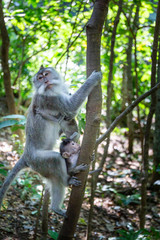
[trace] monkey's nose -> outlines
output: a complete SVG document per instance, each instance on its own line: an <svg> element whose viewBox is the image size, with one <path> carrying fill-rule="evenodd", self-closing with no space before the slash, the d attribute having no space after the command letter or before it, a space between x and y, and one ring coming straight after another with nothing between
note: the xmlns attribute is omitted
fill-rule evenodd
<svg viewBox="0 0 160 240"><path fill-rule="evenodd" d="M44 78L44 82L47 83L49 82L47 78Z"/></svg>

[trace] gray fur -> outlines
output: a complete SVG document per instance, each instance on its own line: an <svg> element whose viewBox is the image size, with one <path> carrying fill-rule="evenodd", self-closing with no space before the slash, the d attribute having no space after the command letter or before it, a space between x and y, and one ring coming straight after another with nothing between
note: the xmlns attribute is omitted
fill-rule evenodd
<svg viewBox="0 0 160 240"><path fill-rule="evenodd" d="M47 185L50 190L51 196L51 208L58 214L65 216L65 212L61 208L64 197L64 188L70 184L77 186L81 183L75 178L68 175L66 165L64 160L59 153L52 150L59 136L59 132L62 130L66 133L67 137L71 136L75 131L75 125L70 124L66 121L72 121L82 103L92 90L98 83L101 80L102 76L100 72L93 72L91 75L78 91L72 96L69 95L65 86L59 74L52 68L41 68L35 76L33 81L35 86L36 91L29 108L26 127L26 143L23 155L13 168L4 182L0 191L0 206L5 195L11 183L20 170L24 168L29 167L42 175L46 179L48 183ZM45 110L49 111L56 119L60 114L65 124L61 124L60 122L44 118L38 111L45 111Z"/></svg>

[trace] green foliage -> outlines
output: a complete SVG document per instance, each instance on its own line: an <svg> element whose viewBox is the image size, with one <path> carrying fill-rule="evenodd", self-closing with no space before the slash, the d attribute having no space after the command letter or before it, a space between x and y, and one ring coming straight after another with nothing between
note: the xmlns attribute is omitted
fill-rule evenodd
<svg viewBox="0 0 160 240"><path fill-rule="evenodd" d="M9 52L11 76L15 94L20 94L21 101L22 103L31 98L32 84L32 79L34 74L39 68L40 64L55 66L55 65L67 82L72 85L71 91L78 88L84 80L85 73L86 37L83 28L90 17L92 8L92 1L79 1L74 2L69 0L59 1L38 1L28 0L24 2L13 0L7 8L7 1L4 5L4 11L6 18L6 24L10 39L10 47ZM138 80L138 95L142 94L150 88L151 56L151 52L155 20L156 15L155 8L155 4L150 1L137 1L123 1L123 9L125 13L121 14L117 30L115 45L115 53L112 84L113 88L111 111L111 118L113 121L122 110L122 105L123 93L122 89L124 69L127 55L126 52L128 41L128 36L132 36L131 30L129 25L130 23L132 28L137 5L140 5L139 22L139 26L135 27L137 40ZM109 10L102 37L102 52L101 56L103 76L102 88L104 95L106 95L110 56L111 40L114 20L117 13L118 6L110 0ZM148 100L140 103L140 115L146 119L150 102ZM79 129L83 131L85 124L85 114L81 114L79 118ZM132 65L134 92L135 96L135 74L134 67L135 63L134 54L134 46L133 48ZM15 123L12 118L0 124L1 127L13 125ZM5 94L3 86L3 77L0 71L0 94L3 95ZM126 16L130 18L128 23Z"/></svg>
<svg viewBox="0 0 160 240"><path fill-rule="evenodd" d="M13 145L13 150L14 150L20 155L22 155L24 150L24 144L23 143L19 138L17 134L12 134L11 138Z"/></svg>
<svg viewBox="0 0 160 240"><path fill-rule="evenodd" d="M48 233L51 238L55 240L58 239L58 233L50 230L48 230Z"/></svg>
<svg viewBox="0 0 160 240"><path fill-rule="evenodd" d="M26 200L26 198L30 198L28 199L32 200L32 205L33 203L37 204L39 201L41 197L42 192L42 188L40 184L41 180L38 174L32 173L34 172L25 171L22 177L22 174L17 180L18 184L23 186L23 189L21 193L21 198L22 200Z"/></svg>
<svg viewBox="0 0 160 240"><path fill-rule="evenodd" d="M91 15L93 1L83 0L74 1L68 0L59 1L51 0L31 0L21 1L14 0L10 1L3 1L4 7L5 21L10 39L9 58L12 85L15 97L15 101L20 108L19 110L24 112L28 106L32 97L32 79L41 64L48 66L55 66L70 87L71 94L77 90L85 80L86 64L86 36L84 27ZM157 2L148 0L131 0L129 1L123 0L123 11L121 15L117 30L114 52L113 77L111 83L112 87L111 108L111 122L127 107L127 103L123 106L123 101L126 93L123 88L125 84L124 80L125 68L127 65L127 58L128 38L132 36L134 45L136 36L137 72L137 76L135 70L135 47L132 48L132 68L133 100L145 92L150 89L151 63L152 62L151 55L153 43L153 38L156 14ZM110 1L108 13L102 36L101 55L101 67L103 74L102 86L103 96L103 100L102 119L100 132L103 134L105 130L104 127L106 120L106 106L107 86L109 70L113 27L118 8L117 1ZM26 173L18 179L18 183L24 186L21 196L25 201L26 197L37 204L41 196L41 192L38 175ZM120 194L117 190L110 185L106 185L98 184L98 190L102 196L108 192L114 195L116 203L125 206L140 203L140 195L136 192L131 195ZM141 239L160 239L160 233L154 229L150 231L146 230L133 231L118 230L121 239L128 240ZM18 128L24 128L27 119L22 115L10 115L1 119L0 128L11 127L12 131ZM147 114L149 113L150 101L150 96L139 104L142 127L145 126ZM83 134L85 126L85 105L77 117L79 126L80 133ZM126 118L121 124L121 131L118 125L114 132L124 137L128 130ZM11 136L20 155L23 150L23 145L17 140L15 136ZM5 96L5 92L3 82L3 75L0 68L0 96ZM135 179L140 178L140 170L131 169L131 177ZM134 25L134 19L137 6L139 6L139 23ZM57 239L58 235L56 232L49 230L48 232L51 238ZM7 171L1 163L0 168L0 174L7 176ZM137 127L137 109L133 111L133 121ZM86 225L85 219L81 218L79 223ZM122 184L114 182L115 186ZM159 166L155 171L160 172ZM120 157L127 158L121 154ZM88 195L91 192L89 188ZM127 173L123 173L120 177ZM35 210L32 214L36 214Z"/></svg>
<svg viewBox="0 0 160 240"><path fill-rule="evenodd" d="M160 238L160 231L155 230L157 229L151 228L151 231L145 230L147 229L142 229L138 231L130 230L131 231L120 230L116 231L119 233L120 237L117 238L120 240L159 240Z"/></svg>
<svg viewBox="0 0 160 240"><path fill-rule="evenodd" d="M84 218L80 218L78 221L78 223L82 225L86 225L87 227L87 224Z"/></svg>
<svg viewBox="0 0 160 240"><path fill-rule="evenodd" d="M77 118L78 120L78 127L81 134L83 134L85 127L85 113L79 113Z"/></svg>
<svg viewBox="0 0 160 240"><path fill-rule="evenodd" d="M3 119L7 119L9 120L1 121L0 124L0 129L7 127L13 126L16 127L12 130L17 130L15 129L19 128L19 125L24 126L26 124L26 120L25 116L21 115L9 115L2 118Z"/></svg>
<svg viewBox="0 0 160 240"><path fill-rule="evenodd" d="M8 171L5 169L4 168L4 164L0 164L0 174L4 176L7 176Z"/></svg>
<svg viewBox="0 0 160 240"><path fill-rule="evenodd" d="M33 75L38 69L41 64L54 66L66 50L69 43L70 48L69 51L72 51L71 59L73 56L77 63L84 64L85 58L85 53L86 44L84 40L84 34L82 33L80 39L79 34L82 31L83 27L90 15L90 6L87 1L76 1L76 4L71 4L68 0L60 2L61 1L38 1L28 0L23 3L20 1L13 0L7 9L7 2L4 6L4 12L7 19L6 24L10 39L10 47L9 52L10 56L10 66L12 83L14 86L14 92L17 93L17 89L21 88L21 96L22 100L30 97L30 93L32 88L32 81ZM64 55L63 62L61 61L58 68L63 74L65 70L66 55ZM71 67L67 67L71 74L70 76L74 73L72 59L71 62ZM0 83L2 83L2 77L0 74ZM76 37L78 41L75 41Z"/></svg>
<svg viewBox="0 0 160 240"><path fill-rule="evenodd" d="M122 204L126 206L130 204L139 204L140 202L140 194L135 194L126 196L126 195L121 194L117 194L117 199L119 204Z"/></svg>

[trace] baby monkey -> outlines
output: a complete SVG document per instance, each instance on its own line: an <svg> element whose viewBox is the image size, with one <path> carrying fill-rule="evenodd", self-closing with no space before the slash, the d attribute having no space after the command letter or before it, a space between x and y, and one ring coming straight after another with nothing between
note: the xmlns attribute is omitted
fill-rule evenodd
<svg viewBox="0 0 160 240"><path fill-rule="evenodd" d="M61 155L66 161L67 171L70 176L72 176L77 173L86 169L87 169L87 165L86 164L82 164L77 166L76 167L78 158L80 151L80 145L76 142L75 142L70 138L65 138L67 139L63 139L60 145L60 151Z"/></svg>
<svg viewBox="0 0 160 240"><path fill-rule="evenodd" d="M69 138L63 139L60 145L60 152L61 156L65 159L66 163L67 169L68 174L72 177L73 175L85 170L89 167L88 166L87 164L81 164L77 166L77 163L81 147L80 146L77 142L73 141L73 138L76 137L76 133L75 133ZM99 168L95 170L89 172L89 174L93 174L101 171L103 169ZM92 161L96 160L95 159L95 153L93 153L92 157Z"/></svg>

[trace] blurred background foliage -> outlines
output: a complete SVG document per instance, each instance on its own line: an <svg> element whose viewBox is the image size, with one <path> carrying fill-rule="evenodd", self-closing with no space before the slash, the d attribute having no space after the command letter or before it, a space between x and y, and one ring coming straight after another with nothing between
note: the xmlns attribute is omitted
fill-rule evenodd
<svg viewBox="0 0 160 240"><path fill-rule="evenodd" d="M14 95L14 99L19 117L14 116L13 119L7 118L8 124L19 123L23 126L26 120L21 115L26 115L33 94L32 83L32 78L41 65L55 67L61 74L69 88L71 94L82 85L86 78L86 38L85 27L92 13L94 1L90 0L28 0L24 1L12 0L3 0L3 6L4 18L10 41L9 54L9 64L11 76L11 83ZM102 118L100 132L102 135L106 130L108 117L110 123L128 106L136 99L151 88L151 77L153 42L157 9L157 1L153 0L126 0L120 1L112 0L109 2L108 13L103 30L101 46L101 69L103 74L102 85L103 102L102 109ZM133 142L140 143L144 137L144 131L146 124L148 114L150 109L151 97L148 97L139 104L139 108L135 108L130 115L123 119L120 124L114 131L124 139L132 143L132 148L127 147L125 152L133 154ZM9 115L6 102L7 95L4 89L4 81L2 68L0 64L0 118ZM83 105L78 116L78 120L81 133L83 133L85 125L85 106ZM155 165L150 163L150 174L154 170L159 171L160 161L160 154ZM150 142L153 149L155 115L152 121L151 136ZM122 203L127 203L133 200L132 198L127 198L122 195L118 195ZM130 158L142 159L142 151ZM122 7L118 21L117 16L121 1ZM8 125L2 119L0 127L4 127ZM139 195L134 195L134 200L139 203ZM111 55L113 58L113 69L111 69ZM0 49L2 45L2 39L0 34ZM107 116L107 106L109 106L110 112ZM156 141L160 142L160 136L156 137ZM111 50L114 41L113 56ZM110 72L112 76L109 83L109 76ZM116 26L115 39L113 34ZM126 234L123 239L129 239ZM108 96L108 88L110 92ZM157 82L160 81L157 77Z"/></svg>
<svg viewBox="0 0 160 240"><path fill-rule="evenodd" d="M20 105L18 111L23 114L28 106L33 93L32 88L32 80L33 76L42 64L55 67L59 71L64 79L71 87L71 92L81 85L85 79L86 47L85 25L90 17L93 5L92 1L53 1L33 1L29 0L24 2L18 1L8 1L4 0L4 8L5 20L10 40L9 59L12 87L14 90L15 102ZM137 55L138 64L137 68L138 76L138 95L142 94L150 88L151 62L151 53L153 41L153 36L157 4L153 1L137 1L123 1L123 9L117 29L114 53L114 64L113 71L111 109L111 118L114 119L122 110L124 95L123 87L124 81L124 69L127 64L127 56L128 40L129 36L133 38L130 28L132 27L137 5L138 3L140 7L139 14L139 23L136 27ZM110 1L108 12L108 16L106 20L102 38L102 51L101 59L103 76L102 85L104 104L104 112L105 110L105 101L108 75L112 34L115 19L118 7L116 1ZM140 104L140 109L141 119L145 120L147 114L150 100L148 98ZM133 99L136 99L135 74L134 67L135 63L134 54L134 45L132 51L132 67ZM5 96L2 71L0 68L0 96ZM134 121L136 124L136 112L135 115Z"/></svg>

